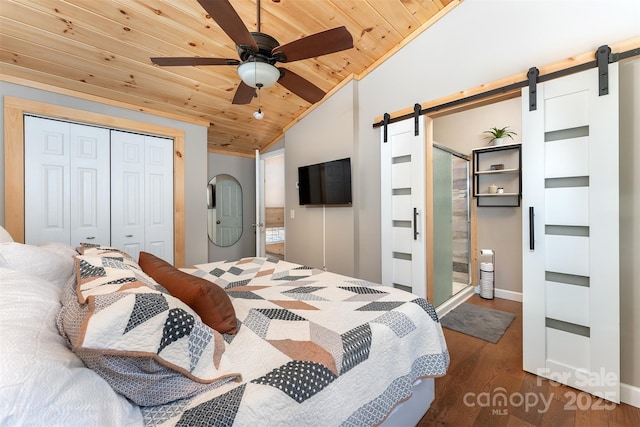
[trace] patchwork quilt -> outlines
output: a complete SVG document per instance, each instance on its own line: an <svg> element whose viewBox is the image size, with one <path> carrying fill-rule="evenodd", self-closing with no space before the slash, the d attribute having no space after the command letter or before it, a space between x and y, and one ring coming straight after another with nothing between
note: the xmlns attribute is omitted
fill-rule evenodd
<svg viewBox="0 0 640 427"><path fill-rule="evenodd" d="M424 299L400 290L287 262L263 258L249 258L238 261L201 264L183 271L206 279L225 289L231 297L240 325L237 335L224 335L227 356L234 371L242 374L241 382L230 382L192 397L163 405L141 408L146 426L179 426L365 426L381 423L396 405L411 397L412 386L418 378L444 376L449 364L449 356L439 320L432 305Z"/></svg>

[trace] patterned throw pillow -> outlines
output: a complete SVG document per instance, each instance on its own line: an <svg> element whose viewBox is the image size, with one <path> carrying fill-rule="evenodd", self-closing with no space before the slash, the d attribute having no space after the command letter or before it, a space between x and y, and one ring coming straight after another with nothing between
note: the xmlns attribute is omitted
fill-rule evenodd
<svg viewBox="0 0 640 427"><path fill-rule="evenodd" d="M135 260L127 253L117 248L98 244L89 243L81 242L78 251L81 255L113 256L114 257L123 257L128 260L135 264Z"/></svg>
<svg viewBox="0 0 640 427"><path fill-rule="evenodd" d="M103 377L116 390L141 406L157 405L188 397L205 389L216 387L228 381L241 379L239 374L233 372L228 358L224 355L225 343L221 335L202 322L199 316L188 306L168 293L127 257L110 250L97 253L85 249L85 255L76 256L77 280L69 283L61 298L63 306L58 317L58 323L62 333L68 340L71 348L87 365Z"/></svg>
<svg viewBox="0 0 640 427"><path fill-rule="evenodd" d="M78 288L77 287L79 303L85 303L88 297L93 295L106 294L121 290L130 289L143 286L150 287L154 287L155 283L145 274L140 269L134 262L126 259L118 252L110 252L98 255L80 255L75 257Z"/></svg>

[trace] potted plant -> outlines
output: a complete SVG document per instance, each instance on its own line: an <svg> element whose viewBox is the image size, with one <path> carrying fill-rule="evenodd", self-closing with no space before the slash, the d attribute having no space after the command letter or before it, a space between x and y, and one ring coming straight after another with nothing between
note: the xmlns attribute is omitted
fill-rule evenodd
<svg viewBox="0 0 640 427"><path fill-rule="evenodd" d="M513 136L518 134L515 131L508 130L509 126L501 128L494 127L489 130L482 132L490 135L485 137L490 139L490 144L493 142L494 145L500 145L504 143L504 138L507 137L513 140Z"/></svg>

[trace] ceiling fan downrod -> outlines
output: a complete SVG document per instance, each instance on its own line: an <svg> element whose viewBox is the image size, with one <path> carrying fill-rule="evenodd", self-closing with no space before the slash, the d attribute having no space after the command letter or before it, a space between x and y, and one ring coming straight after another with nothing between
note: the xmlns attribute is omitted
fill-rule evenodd
<svg viewBox="0 0 640 427"><path fill-rule="evenodd" d="M260 13L260 0L258 0L256 1L257 9L257 14L256 12L257 18L257 32L261 32L260 27L261 16Z"/></svg>

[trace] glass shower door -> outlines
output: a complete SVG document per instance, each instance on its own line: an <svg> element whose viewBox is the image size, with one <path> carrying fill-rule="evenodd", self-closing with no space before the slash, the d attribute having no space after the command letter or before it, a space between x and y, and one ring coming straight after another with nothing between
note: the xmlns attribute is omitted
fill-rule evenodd
<svg viewBox="0 0 640 427"><path fill-rule="evenodd" d="M434 144L433 151L433 202L434 210L433 214L434 288L434 305L437 307L470 284L470 242L469 161L467 157L441 146Z"/></svg>

